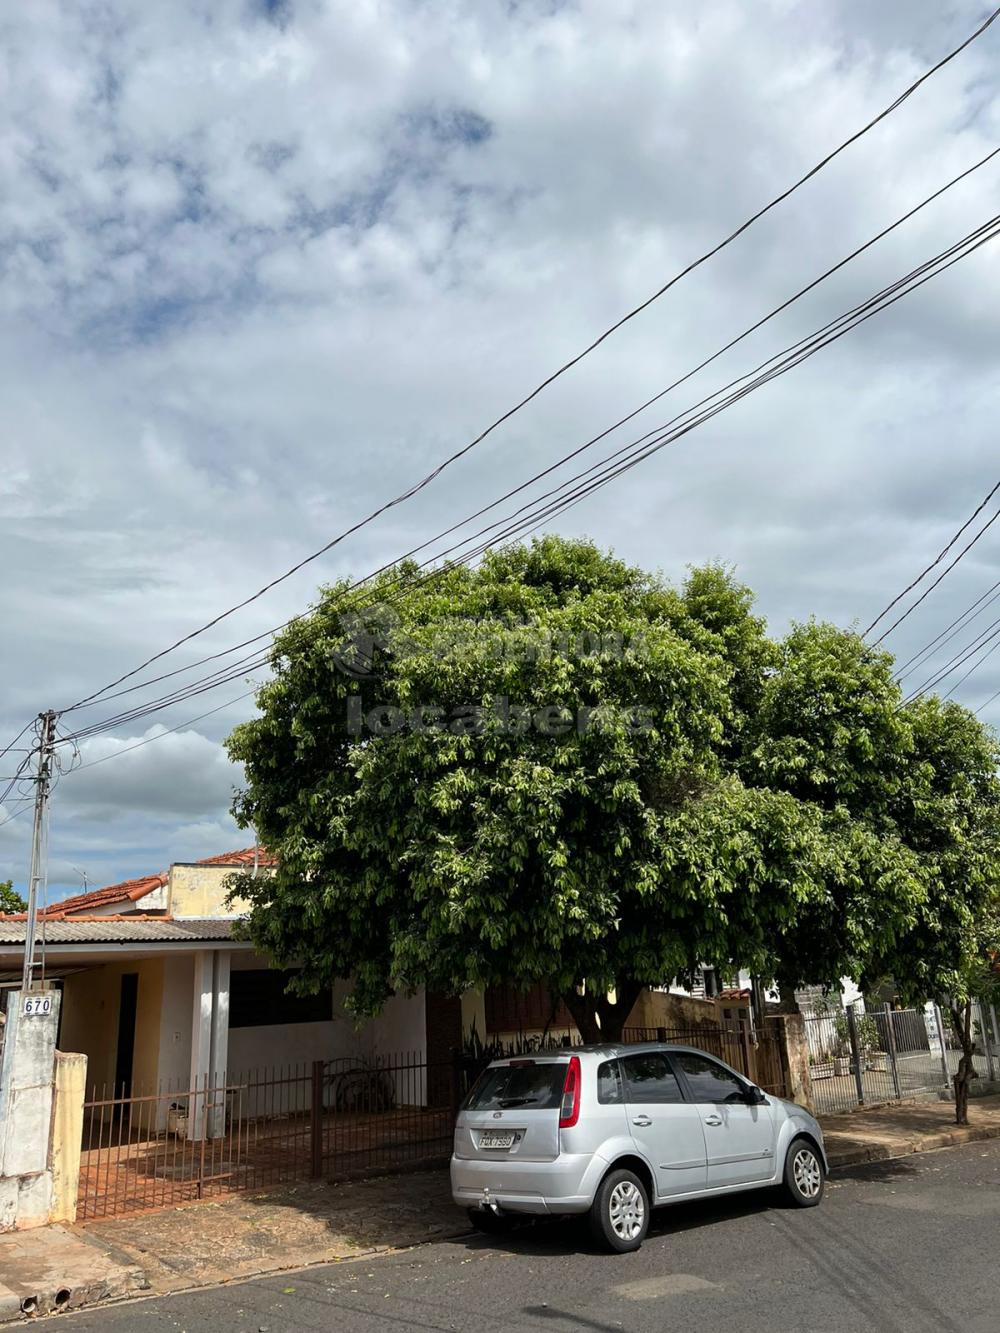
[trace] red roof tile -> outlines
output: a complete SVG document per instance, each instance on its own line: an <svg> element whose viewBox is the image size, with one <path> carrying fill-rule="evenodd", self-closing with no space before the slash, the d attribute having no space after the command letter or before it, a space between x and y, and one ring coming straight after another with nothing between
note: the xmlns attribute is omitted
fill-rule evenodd
<svg viewBox="0 0 1000 1333"><path fill-rule="evenodd" d="M47 918L60 917L67 913L94 909L102 906L120 902L137 901L166 884L168 875L164 872L126 881L66 899L52 905L41 914Z"/></svg>
<svg viewBox="0 0 1000 1333"><path fill-rule="evenodd" d="M80 913L115 903L136 902L168 882L168 872L140 877L71 897L54 904L40 914L47 919L61 918L70 913L75 914L78 920ZM193 864L202 865L239 866L253 866L256 854L257 865L264 867L273 867L277 861L265 848L252 846L205 858ZM7 914L12 919L18 919L19 914Z"/></svg>
<svg viewBox="0 0 1000 1333"><path fill-rule="evenodd" d="M246 865L253 866L256 854L257 864L261 866L276 866L276 859L269 854L265 847L250 847L202 859L195 864L204 865Z"/></svg>

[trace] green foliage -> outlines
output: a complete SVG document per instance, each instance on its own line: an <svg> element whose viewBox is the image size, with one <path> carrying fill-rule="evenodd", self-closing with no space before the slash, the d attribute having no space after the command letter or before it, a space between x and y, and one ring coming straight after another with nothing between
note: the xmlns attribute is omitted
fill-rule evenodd
<svg viewBox="0 0 1000 1333"><path fill-rule="evenodd" d="M14 890L12 880L0 881L0 913L20 913L25 911L27 907L26 901Z"/></svg>
<svg viewBox="0 0 1000 1333"><path fill-rule="evenodd" d="M247 775L233 810L279 857L274 877L233 879L233 888L251 902L250 936L281 963L302 962L301 987L352 977L355 1010L375 1013L390 993L423 985L451 993L504 980L527 986L542 979L578 1013L580 985L594 998L615 987L623 1004L639 984L659 984L701 962L778 977L788 985L894 973L898 981L937 994L950 962L983 955L982 906L997 890L997 753L992 737L963 709L931 700L903 708L888 655L829 625L801 624L775 644L752 612L752 595L720 566L694 570L679 589L602 553L590 543L546 538L428 578L413 566L397 567L365 589L370 614L349 616L360 595L339 584L276 641L273 679L257 694L261 715L235 730L228 747Z"/></svg>

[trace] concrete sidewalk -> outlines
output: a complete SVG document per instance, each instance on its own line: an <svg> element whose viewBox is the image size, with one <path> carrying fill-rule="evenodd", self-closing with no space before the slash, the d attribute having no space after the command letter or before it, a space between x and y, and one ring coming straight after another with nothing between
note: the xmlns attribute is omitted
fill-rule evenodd
<svg viewBox="0 0 1000 1333"><path fill-rule="evenodd" d="M974 1141L1000 1137L1000 1096L991 1096L971 1100L968 1126L961 1127L954 1124L954 1106L952 1102L936 1101L913 1101L820 1117L831 1167L841 1167L903 1156Z"/></svg>
<svg viewBox="0 0 1000 1333"><path fill-rule="evenodd" d="M125 1297L149 1288L143 1268L128 1256L119 1254L102 1241L62 1224L0 1235L0 1322L19 1320L26 1316L73 1309L103 1301Z"/></svg>
<svg viewBox="0 0 1000 1333"><path fill-rule="evenodd" d="M469 1230L465 1214L452 1203L446 1168L344 1183L302 1182L227 1198L87 1224L83 1229L91 1239L132 1257L144 1270L153 1289L162 1292L224 1282L231 1279L340 1260L348 1260L454 1236Z"/></svg>
<svg viewBox="0 0 1000 1333"><path fill-rule="evenodd" d="M58 1227L0 1236L0 1320L21 1317L21 1300L35 1296L41 1309L54 1308L57 1292L70 1292L64 1303L71 1306L128 1295L142 1289L163 1293L341 1260L346 1261L457 1235L469 1230L464 1214L451 1203L447 1170L434 1170L339 1184L310 1182L66 1228ZM1000 1136L1000 1096L973 1101L968 1128L955 1127L953 1105L942 1102L913 1102L824 1117L823 1124L831 1165L837 1168Z"/></svg>

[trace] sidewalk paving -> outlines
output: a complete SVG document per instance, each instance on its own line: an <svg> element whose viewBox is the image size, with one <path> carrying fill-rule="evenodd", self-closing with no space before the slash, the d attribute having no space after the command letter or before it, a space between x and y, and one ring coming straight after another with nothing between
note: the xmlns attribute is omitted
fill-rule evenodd
<svg viewBox="0 0 1000 1333"><path fill-rule="evenodd" d="M86 1223L83 1229L92 1239L128 1254L143 1268L152 1288L159 1293L319 1263L347 1260L453 1236L469 1230L465 1214L452 1203L447 1170L439 1169L343 1183L304 1182L166 1210Z"/></svg>
<svg viewBox="0 0 1000 1333"><path fill-rule="evenodd" d="M0 1235L0 1322L21 1319L25 1316L81 1307L134 1294L149 1287L142 1265L102 1241L93 1239L76 1228L54 1225Z"/></svg>
<svg viewBox="0 0 1000 1333"><path fill-rule="evenodd" d="M968 1127L954 1124L954 1104L949 1101L917 1101L900 1103L819 1117L831 1167L840 1167L897 1157L980 1140L1000 1137L1000 1095L971 1100Z"/></svg>
<svg viewBox="0 0 1000 1333"><path fill-rule="evenodd" d="M304 1182L264 1191L69 1227L55 1227L0 1236L0 1303L0 1320L20 1318L21 1300L38 1292L40 1310L53 1308L57 1290L69 1290L69 1307L132 1294L142 1289L158 1294L341 1260L346 1261L461 1234L469 1230L464 1214L451 1203L447 1171L440 1169L345 1183ZM944 1102L911 1102L821 1117L831 1165L836 1168L1000 1136L1000 1095L973 1101L968 1128L953 1125L954 1106Z"/></svg>

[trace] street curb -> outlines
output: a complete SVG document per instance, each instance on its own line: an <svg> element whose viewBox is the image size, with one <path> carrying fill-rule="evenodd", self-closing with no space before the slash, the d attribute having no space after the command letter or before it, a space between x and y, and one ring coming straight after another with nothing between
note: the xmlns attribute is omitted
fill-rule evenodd
<svg viewBox="0 0 1000 1333"><path fill-rule="evenodd" d="M834 1170L867 1163L896 1159L919 1153L957 1146L972 1142L1000 1139L1000 1125L984 1126L956 1126L951 1130L931 1135L922 1136L907 1143L874 1143L836 1152L828 1152L829 1169Z"/></svg>
<svg viewBox="0 0 1000 1333"><path fill-rule="evenodd" d="M135 1265L107 1277L66 1288L24 1290L19 1294L7 1287L0 1288L0 1325L57 1313L74 1311L106 1303L127 1300L148 1291L149 1285L143 1271ZM35 1300L30 1312L25 1314L22 1303L25 1298ZM69 1296L57 1304L57 1292L68 1290Z"/></svg>

